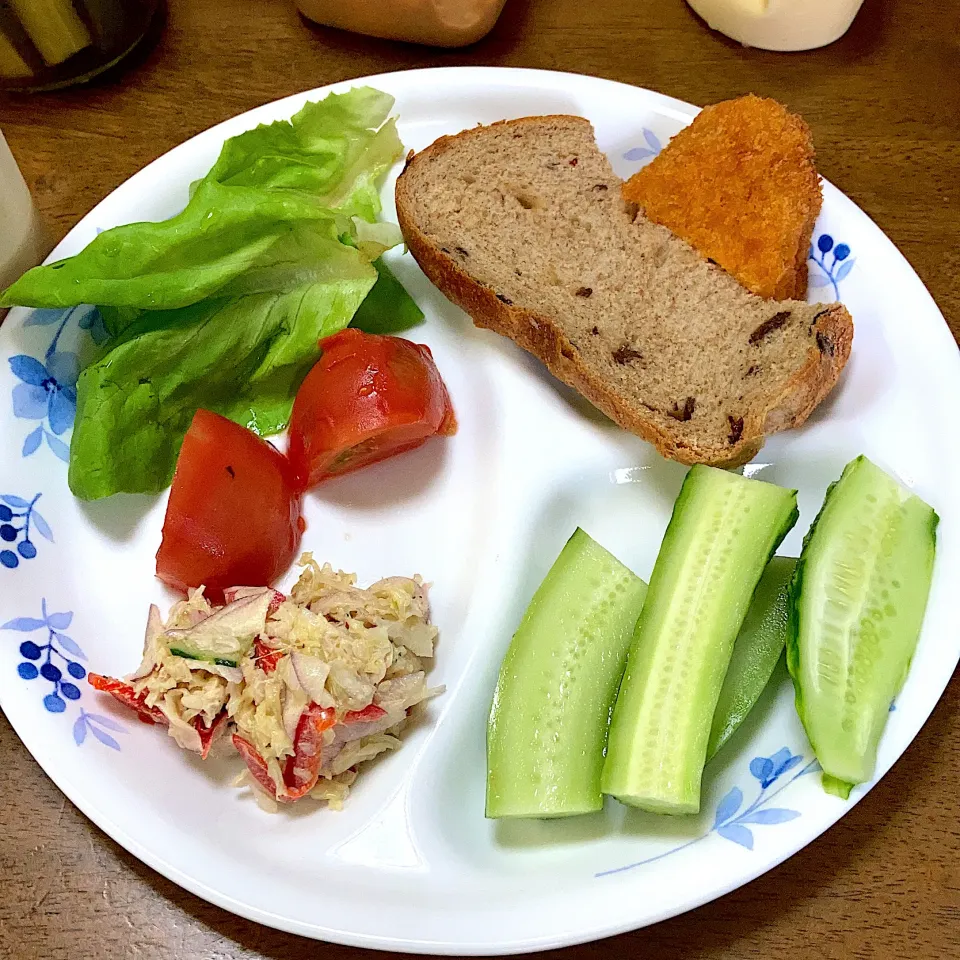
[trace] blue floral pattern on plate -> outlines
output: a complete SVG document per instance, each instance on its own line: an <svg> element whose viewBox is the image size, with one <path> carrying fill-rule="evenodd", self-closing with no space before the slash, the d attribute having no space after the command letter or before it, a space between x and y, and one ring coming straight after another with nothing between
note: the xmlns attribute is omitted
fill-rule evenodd
<svg viewBox="0 0 960 960"><path fill-rule="evenodd" d="M11 569L18 567L21 561L33 559L38 555L35 543L31 538L31 528L52 543L54 539L49 525L36 508L36 504L42 495L38 493L29 501L12 494L0 494L0 567Z"/></svg>
<svg viewBox="0 0 960 960"><path fill-rule="evenodd" d="M850 257L851 249L847 243L836 243L830 234L822 233L818 238L815 246L811 245L808 258L819 268L819 272L811 273L808 284L812 288L832 286L835 298L839 299L839 283L844 280L853 268L856 259Z"/></svg>
<svg viewBox="0 0 960 960"><path fill-rule="evenodd" d="M46 630L46 643L31 639L22 640L19 647L20 661L16 668L21 679L28 682L41 679L53 686L44 696L42 701L46 710L53 714L66 713L68 703L79 701L83 692L75 681L82 681L88 672L81 662L87 659L78 642L64 632L70 627L73 619L73 611L49 612L45 597L41 602L41 618L19 617L0 625L0 629L30 634ZM119 751L121 745L107 731L126 732L122 725L108 717L87 712L81 707L73 728L73 739L78 746L85 742L87 731L102 744Z"/></svg>
<svg viewBox="0 0 960 960"><path fill-rule="evenodd" d="M78 717L73 726L73 738L78 747L84 743L88 732L101 743L117 751L122 750L119 742L105 731L109 730L120 733L126 732L123 726L115 720L100 714L89 713L81 707Z"/></svg>
<svg viewBox="0 0 960 960"><path fill-rule="evenodd" d="M633 162L652 158L659 154L662 149L662 145L660 140L654 132L648 128L643 128L643 134L646 145L634 147L626 151L623 155L624 159Z"/></svg>
<svg viewBox="0 0 960 960"><path fill-rule="evenodd" d="M619 867L595 873L598 878L620 873L658 861L700 842L715 833L719 836L749 850L754 849L754 838L751 826L777 825L791 821L800 816L800 812L788 808L767 806L771 800L798 778L821 769L816 759L809 761L793 776L771 791L774 784L803 762L803 756L784 747L769 757L755 757L748 767L759 786L759 791L753 801L740 813L744 800L744 791L738 786L732 787L718 803L711 829L705 833L658 855Z"/></svg>
<svg viewBox="0 0 960 960"><path fill-rule="evenodd" d="M80 360L75 352L59 349L60 339L71 320L76 319L79 328L87 332L95 344L102 344L108 337L100 312L94 307L80 306L64 310L34 310L24 322L24 326L55 326L55 331L42 359L20 354L8 358L10 369L19 382L12 391L13 412L17 418L40 422L23 440L21 454L25 457L33 455L43 443L61 460L69 462L69 447L60 437L73 425L76 409L76 385L80 370Z"/></svg>

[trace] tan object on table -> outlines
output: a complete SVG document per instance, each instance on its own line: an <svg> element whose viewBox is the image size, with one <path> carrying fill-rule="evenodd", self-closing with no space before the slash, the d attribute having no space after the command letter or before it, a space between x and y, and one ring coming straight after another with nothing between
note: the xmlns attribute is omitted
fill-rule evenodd
<svg viewBox="0 0 960 960"><path fill-rule="evenodd" d="M0 134L0 291L11 283L27 269L39 263L50 249L46 232L35 208L26 184L1 132ZM0 308L0 320L7 312Z"/></svg>
<svg viewBox="0 0 960 960"><path fill-rule="evenodd" d="M301 13L319 23L374 36L442 47L460 47L474 43L491 31L501 12L506 0L297 0Z"/></svg>

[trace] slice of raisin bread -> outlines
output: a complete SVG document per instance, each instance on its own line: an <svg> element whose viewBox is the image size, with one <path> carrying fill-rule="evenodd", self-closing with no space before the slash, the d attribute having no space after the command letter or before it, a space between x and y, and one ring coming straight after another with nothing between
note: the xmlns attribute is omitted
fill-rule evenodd
<svg viewBox="0 0 960 960"><path fill-rule="evenodd" d="M663 455L681 462L733 466L751 460L769 434L802 423L836 382L848 357L853 333L852 320L843 305L764 300L755 296L665 228L651 222L624 203L620 181L596 145L590 122L574 116L547 116L503 122L442 138L409 160L396 186L398 220L409 248L429 279L478 324L510 337L626 429L653 443Z"/></svg>

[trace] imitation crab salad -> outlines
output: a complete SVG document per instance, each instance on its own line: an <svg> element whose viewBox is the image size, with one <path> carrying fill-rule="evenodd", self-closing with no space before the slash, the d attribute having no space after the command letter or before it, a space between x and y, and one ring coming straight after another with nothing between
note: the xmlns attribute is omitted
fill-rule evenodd
<svg viewBox="0 0 960 960"><path fill-rule="evenodd" d="M419 577L387 577L362 590L356 584L356 577L318 564L308 552L300 559L304 570L288 596L264 587L235 587L224 590L224 605L214 606L198 588L173 606L165 624L156 605L150 607L142 663L126 681L91 674L92 684L135 710L145 722L164 724L178 745L206 758L214 742L228 734L248 767L238 783L251 785L260 803L269 806L309 796L339 809L356 777L359 764L400 745L399 737L412 707L443 690L427 686L423 660L432 658L438 629L430 623L426 586Z"/></svg>

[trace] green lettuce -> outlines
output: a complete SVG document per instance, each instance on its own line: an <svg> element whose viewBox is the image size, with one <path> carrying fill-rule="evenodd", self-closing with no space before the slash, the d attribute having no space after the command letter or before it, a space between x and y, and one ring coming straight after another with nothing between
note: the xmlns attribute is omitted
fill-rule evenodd
<svg viewBox="0 0 960 960"><path fill-rule="evenodd" d="M158 492L169 485L182 439L199 404L266 435L286 427L294 391L319 356L317 340L344 328L374 283L376 273L368 263L365 272L349 279L313 283L283 294L258 294L236 299L210 299L173 311L145 311L122 335L104 359L83 370L77 385L77 414L71 445L69 484L76 497L94 499L120 492Z"/></svg>
<svg viewBox="0 0 960 960"><path fill-rule="evenodd" d="M188 306L207 297L283 291L302 284L311 270L322 269L306 236L313 232L328 237L356 238L364 230L354 218L372 223L381 211L377 183L403 151L392 120L384 123L393 99L377 91L363 88L307 105L290 120L259 127L226 141L216 164L203 179L194 184L190 201L181 213L163 222L126 224L103 232L76 256L30 270L0 296L0 306L68 307L83 303L160 310ZM368 243L371 259L401 239L394 227L387 243ZM334 132L337 124L343 125L338 137Z"/></svg>
<svg viewBox="0 0 960 960"><path fill-rule="evenodd" d="M96 361L82 372L77 387L77 415L71 445L69 483L76 496L89 500L121 492L157 492L169 484L184 434L197 408L211 409L267 435L285 428L297 387L319 355L317 340L351 324L397 332L419 321L423 315L378 257L402 239L395 225L375 222L380 212L379 183L403 151L393 121L387 119L393 98L366 87L306 105L293 119L258 127L226 141L212 170L193 185L184 211L164 222L128 224L103 232L75 257L30 270L0 296L0 304L63 308L89 302L99 305L110 338Z"/></svg>
<svg viewBox="0 0 960 960"><path fill-rule="evenodd" d="M294 189L317 196L330 206L373 223L380 210L378 177L403 153L393 119L386 119L394 103L391 96L371 88L358 88L341 95L330 95L320 104L308 104L288 123L282 122L260 127L232 138L225 143L217 162L205 178L225 185L277 189Z"/></svg>
<svg viewBox="0 0 960 960"><path fill-rule="evenodd" d="M382 334L392 334L401 332L421 322L424 317L423 312L412 298L407 294L405 289L382 259L377 259L374 263L378 276L376 283L357 311L352 321L351 325L369 333Z"/></svg>

